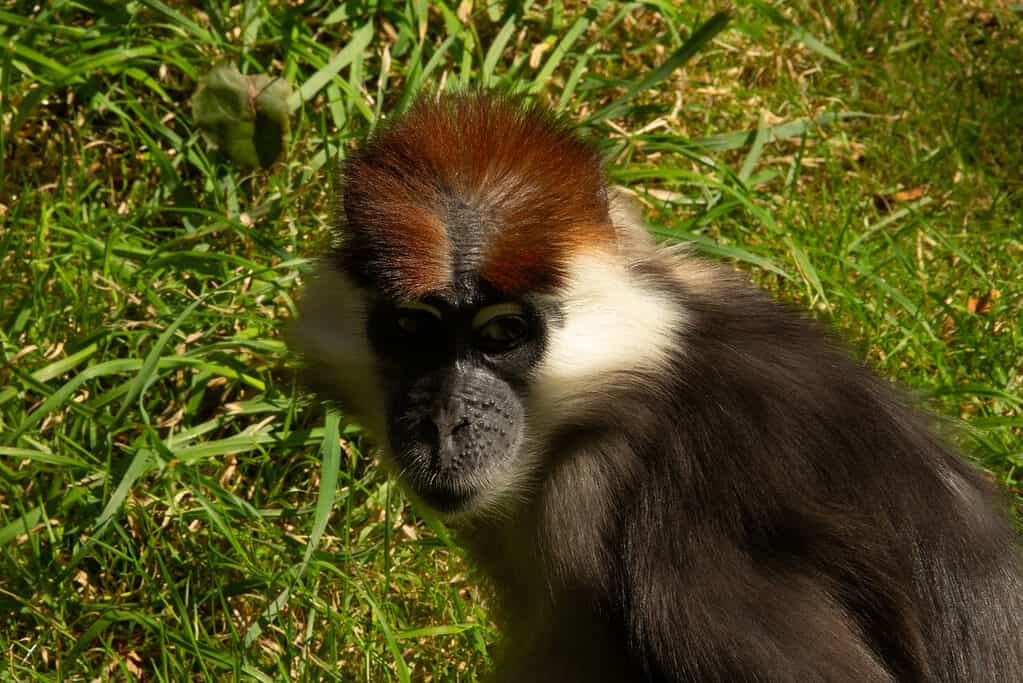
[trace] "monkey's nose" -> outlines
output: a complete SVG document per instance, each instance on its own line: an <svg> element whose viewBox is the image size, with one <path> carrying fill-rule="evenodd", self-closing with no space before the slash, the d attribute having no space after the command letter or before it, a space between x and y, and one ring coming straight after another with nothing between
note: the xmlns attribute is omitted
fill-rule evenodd
<svg viewBox="0 0 1023 683"><path fill-rule="evenodd" d="M437 430L438 435L443 439L446 436L452 436L460 430L469 425L469 419L465 409L466 407L462 401L457 399L449 401L444 405L435 410L430 417Z"/></svg>
<svg viewBox="0 0 1023 683"><path fill-rule="evenodd" d="M433 449L434 465L441 471L450 471L457 470L461 464L461 449L459 433L471 424L464 403L458 400L451 400L436 408L426 420L430 423L427 429L435 440Z"/></svg>

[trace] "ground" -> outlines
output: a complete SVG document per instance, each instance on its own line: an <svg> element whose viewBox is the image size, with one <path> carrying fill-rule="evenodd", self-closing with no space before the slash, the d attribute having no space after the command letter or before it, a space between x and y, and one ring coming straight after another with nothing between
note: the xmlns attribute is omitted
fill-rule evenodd
<svg viewBox="0 0 1023 683"><path fill-rule="evenodd" d="M423 521L377 469L359 431L301 396L282 336L312 258L326 244L331 216L330 168L380 116L402 107L419 87L497 86L534 97L579 122L609 157L608 176L634 194L656 233L729 261L780 297L802 305L843 331L867 362L955 420L965 453L1018 495L1023 452L1023 58L1020 4L1001 2L736 2L727 29L696 45L718 3L521 2L504 5L383 0L343 3L94 3L0 3L0 543L0 676L6 680L478 680L497 635L488 617L486 595L443 529ZM197 130L189 99L205 73L221 62L285 81L291 89L283 157L267 168L239 167Z"/></svg>

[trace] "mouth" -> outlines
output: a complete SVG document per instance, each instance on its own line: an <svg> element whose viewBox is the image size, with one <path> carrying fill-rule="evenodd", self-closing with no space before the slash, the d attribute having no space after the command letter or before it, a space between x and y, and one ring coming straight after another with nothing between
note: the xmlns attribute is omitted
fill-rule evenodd
<svg viewBox="0 0 1023 683"><path fill-rule="evenodd" d="M473 502L478 494L465 485L460 485L456 482L444 482L435 480L429 483L415 483L407 481L407 487L415 493L425 503L432 509L441 513L452 513L464 511L472 507Z"/></svg>
<svg viewBox="0 0 1023 683"><path fill-rule="evenodd" d="M521 440L520 421L512 410L499 411L495 414L480 413L477 402L470 404L436 407L404 406L394 412L402 417L391 421L388 452L393 456L392 464L400 482L406 490L428 507L439 513L471 513L492 495L494 481L500 481L505 462L516 453Z"/></svg>
<svg viewBox="0 0 1023 683"><path fill-rule="evenodd" d="M470 508L478 495L479 463L467 462L470 458L449 443L446 448L434 441L416 439L393 452L399 481L404 488L436 512L445 513L461 512Z"/></svg>

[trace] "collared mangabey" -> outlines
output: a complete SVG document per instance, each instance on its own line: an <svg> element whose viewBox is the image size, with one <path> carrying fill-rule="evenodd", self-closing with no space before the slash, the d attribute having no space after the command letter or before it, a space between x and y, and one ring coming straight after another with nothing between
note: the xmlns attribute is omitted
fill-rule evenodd
<svg viewBox="0 0 1023 683"><path fill-rule="evenodd" d="M932 429L931 420L845 352L821 326L748 285L743 278L676 249L658 248L605 182L599 156L565 124L542 110L501 97L479 93L425 98L383 127L343 163L338 241L308 286L292 336L317 391L366 426L407 493L450 523L497 592L497 618L505 634L493 678L502 682L689 681L957 681L966 683L1023 681L1023 577L1005 502Z"/></svg>

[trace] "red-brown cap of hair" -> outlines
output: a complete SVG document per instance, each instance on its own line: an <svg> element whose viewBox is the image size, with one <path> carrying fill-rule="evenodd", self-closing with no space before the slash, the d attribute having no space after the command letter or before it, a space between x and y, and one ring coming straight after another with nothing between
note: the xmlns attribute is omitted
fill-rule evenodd
<svg viewBox="0 0 1023 683"><path fill-rule="evenodd" d="M409 112L388 123L342 165L344 241L340 251L347 267L364 274L393 295L414 298L450 286L466 250L476 275L494 287L511 295L549 290L558 284L568 258L579 250L605 245L614 238L599 155L564 123L538 106L524 105L506 96L480 93L422 97ZM468 223L454 219L454 207L467 207L477 218Z"/></svg>

